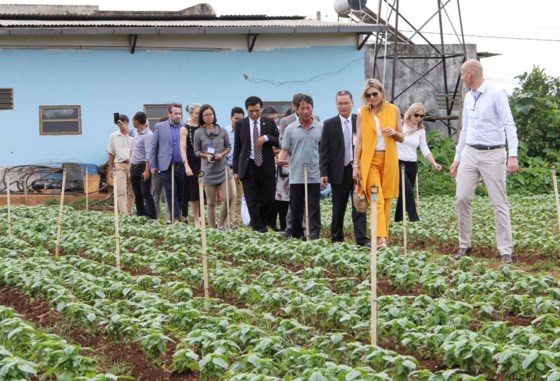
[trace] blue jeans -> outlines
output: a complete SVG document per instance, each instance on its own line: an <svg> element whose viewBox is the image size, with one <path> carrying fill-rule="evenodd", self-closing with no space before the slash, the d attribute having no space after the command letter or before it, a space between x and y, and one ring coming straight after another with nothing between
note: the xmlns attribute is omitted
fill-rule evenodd
<svg viewBox="0 0 560 381"><path fill-rule="evenodd" d="M183 164L171 164L167 171L160 171L162 181L164 186L165 192L166 201L168 206L174 205L174 220L180 220L182 211L182 207L183 191L185 170ZM174 192L174 196L173 205L171 200L172 192L172 166L174 166L174 183L175 187ZM171 211L168 215L168 219L171 215Z"/></svg>

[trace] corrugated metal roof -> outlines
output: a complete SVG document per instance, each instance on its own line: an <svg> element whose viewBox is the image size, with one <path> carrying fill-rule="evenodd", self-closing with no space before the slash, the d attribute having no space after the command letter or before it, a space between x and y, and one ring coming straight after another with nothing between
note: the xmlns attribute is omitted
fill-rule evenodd
<svg viewBox="0 0 560 381"><path fill-rule="evenodd" d="M71 21L117 21L132 20L155 21L170 21L189 20L193 21L198 20L202 21L207 20L300 20L305 19L305 16L278 16L256 15L226 15L218 16L210 14L183 14L179 12L156 12L134 11L129 12L113 11L96 11L98 12L87 14L47 14L27 13L29 14L13 13L0 13L0 20L48 20Z"/></svg>
<svg viewBox="0 0 560 381"><path fill-rule="evenodd" d="M248 33L274 34L279 33L369 33L386 30L384 26L361 23L338 23L304 19L281 19L247 20L218 19L206 20L160 20L156 21L140 20L15 20L3 19L0 14L0 33L7 34L50 34L59 32L63 34L67 32L73 33L102 34L110 33L115 34L145 34L164 33L195 34L206 33L219 34Z"/></svg>

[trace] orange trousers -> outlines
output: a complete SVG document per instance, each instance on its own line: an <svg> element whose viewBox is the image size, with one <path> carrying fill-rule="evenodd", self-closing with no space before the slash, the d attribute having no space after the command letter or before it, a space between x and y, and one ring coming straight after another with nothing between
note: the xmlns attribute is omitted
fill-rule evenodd
<svg viewBox="0 0 560 381"><path fill-rule="evenodd" d="M377 237L383 237L388 238L389 234L390 215L391 209L392 198L384 198L382 188L384 174L383 172L385 160L385 152L376 152L370 165L366 187L366 192L370 192L371 186L377 186L378 190L377 211L376 209L377 221Z"/></svg>

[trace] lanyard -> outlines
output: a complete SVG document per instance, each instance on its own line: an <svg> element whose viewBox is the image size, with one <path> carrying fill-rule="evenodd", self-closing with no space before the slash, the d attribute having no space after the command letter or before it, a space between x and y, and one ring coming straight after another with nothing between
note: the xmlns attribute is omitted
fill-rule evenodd
<svg viewBox="0 0 560 381"><path fill-rule="evenodd" d="M476 108L476 105L478 100L483 93L481 91L479 94L475 96L473 93L473 96L475 100L473 108Z"/></svg>

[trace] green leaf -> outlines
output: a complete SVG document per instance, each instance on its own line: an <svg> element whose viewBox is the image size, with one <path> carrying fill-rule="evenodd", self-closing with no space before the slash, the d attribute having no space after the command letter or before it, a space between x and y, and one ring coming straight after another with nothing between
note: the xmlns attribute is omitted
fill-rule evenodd
<svg viewBox="0 0 560 381"><path fill-rule="evenodd" d="M532 350L523 362L522 365L523 369L528 369L528 368L535 360L538 356L538 352L536 350Z"/></svg>
<svg viewBox="0 0 560 381"><path fill-rule="evenodd" d="M213 364L225 370L227 370L229 366L227 362L221 358L217 357L214 357L212 360Z"/></svg>
<svg viewBox="0 0 560 381"><path fill-rule="evenodd" d="M351 371L346 375L345 380L348 381L354 380L361 376L361 373L357 370L355 369Z"/></svg>

